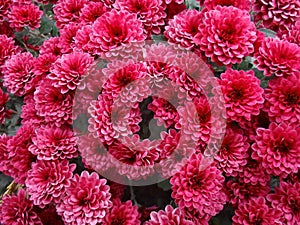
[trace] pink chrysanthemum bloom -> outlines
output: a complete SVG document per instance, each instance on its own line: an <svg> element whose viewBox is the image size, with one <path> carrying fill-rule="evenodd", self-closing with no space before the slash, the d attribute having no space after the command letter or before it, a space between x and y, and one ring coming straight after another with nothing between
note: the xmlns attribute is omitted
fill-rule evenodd
<svg viewBox="0 0 300 225"><path fill-rule="evenodd" d="M102 2L105 6L109 8L113 8L113 3L114 5L115 0L99 0L99 2Z"/></svg>
<svg viewBox="0 0 300 225"><path fill-rule="evenodd" d="M90 39L90 33L92 33L92 25L84 25L86 26L82 26L77 32L75 38L74 36L75 44L76 48L74 48L78 51L89 52L87 53L93 54L93 48L89 45Z"/></svg>
<svg viewBox="0 0 300 225"><path fill-rule="evenodd" d="M35 130L35 135L32 139L33 144L29 148L33 155L37 155L37 159L41 160L45 160L70 159L76 157L78 154L76 144L77 146L77 139L74 135L72 129L68 126L57 127L52 125L47 125L45 126L41 126Z"/></svg>
<svg viewBox="0 0 300 225"><path fill-rule="evenodd" d="M297 183L292 184L281 181L280 183L280 187L275 187L275 192L274 194L270 194L267 196L267 200L271 203L272 207L273 207L279 210L283 213L284 224L289 225L294 225L299 224L300 218L300 195L299 197L300 189L300 183L295 182Z"/></svg>
<svg viewBox="0 0 300 225"><path fill-rule="evenodd" d="M13 55L10 59L6 60L5 64L3 65L3 69L2 71L4 75L3 80L4 78L4 86L6 86L9 91L14 94L20 96L24 96L22 95L27 94L33 91L37 82L37 78L33 72L33 68L36 60L30 53L26 52L22 53L19 53L15 55Z"/></svg>
<svg viewBox="0 0 300 225"><path fill-rule="evenodd" d="M5 118L9 118L12 113L11 110L7 110L6 107L6 103L7 103L9 99L8 97L8 93L3 92L1 88L0 89L0 124L2 124L4 122Z"/></svg>
<svg viewBox="0 0 300 225"><path fill-rule="evenodd" d="M73 174L72 174L75 169L76 165L74 164L69 165L68 160L58 161L42 161L38 160L37 162L32 164L32 169L28 171L28 174L25 182L27 189L26 189L30 197L34 204L39 206L43 208L47 205L51 203L59 203L64 192L66 187L70 186L70 179L72 178Z"/></svg>
<svg viewBox="0 0 300 225"><path fill-rule="evenodd" d="M26 197L26 193L24 189L20 189L17 195L13 195L11 196L5 195L2 200L2 203L0 207L0 220L3 225L43 225L42 221L41 220L37 214L33 209L33 203Z"/></svg>
<svg viewBox="0 0 300 225"><path fill-rule="evenodd" d="M214 62L221 65L230 65L238 63L241 63L244 57L248 56L254 52L254 44L257 38L255 24L251 22L249 13L247 11L236 8L232 6L226 7L217 6L216 8L204 13L204 17L198 28L199 29L198 34L194 37L194 42L200 46L200 50L204 52L206 56L210 58Z"/></svg>
<svg viewBox="0 0 300 225"><path fill-rule="evenodd" d="M263 185L265 185L269 184L270 180L270 175L267 173L266 172L260 163L256 160L254 160L250 155L247 160L247 164L241 167L241 171L238 172L238 179L242 182L246 183L247 184L256 185L259 183Z"/></svg>
<svg viewBox="0 0 300 225"><path fill-rule="evenodd" d="M298 125L300 124L300 73L293 75L284 78L282 77L274 79L269 82L268 86L265 90L265 106L263 110L267 112L271 121L279 123L281 122L285 122L293 124Z"/></svg>
<svg viewBox="0 0 300 225"><path fill-rule="evenodd" d="M148 36L149 38L152 33L157 34L161 33L161 28L165 23L164 24L164 19L166 16L163 5L162 6L163 2L162 0L116 0L114 4L114 8L120 10L126 10L130 12L131 13L136 13L138 17L138 19L142 22L144 26L145 32Z"/></svg>
<svg viewBox="0 0 300 225"><path fill-rule="evenodd" d="M191 221L185 219L183 214L179 208L175 208L175 210L171 205L167 205L165 208L165 210L160 210L157 212L153 211L150 215L150 220L144 223L144 225L170 225L168 224L177 225L194 225L195 223Z"/></svg>
<svg viewBox="0 0 300 225"><path fill-rule="evenodd" d="M250 9L251 5L250 0L215 0L204 0L204 4L203 2L204 7L208 10L212 10L213 9L217 6L219 5L222 6L233 6L240 9L250 11Z"/></svg>
<svg viewBox="0 0 300 225"><path fill-rule="evenodd" d="M300 167L300 129L284 122L279 124L273 123L270 124L269 129L261 128L257 128L257 135L255 139L255 142L252 146L253 150L252 157L260 162L267 173L277 176L286 177L288 174L297 172Z"/></svg>
<svg viewBox="0 0 300 225"><path fill-rule="evenodd" d="M157 149L157 145L158 145L157 141L151 141L148 139L140 140L140 138L136 133L131 137L127 136L122 139L122 142L114 142L109 148L109 152L113 157L114 159L112 163L114 164L119 174L125 175L130 179L135 180L139 179L144 178L154 173L154 169L153 168L155 164L159 157L159 153Z"/></svg>
<svg viewBox="0 0 300 225"><path fill-rule="evenodd" d="M56 61L51 69L51 73L47 77L52 80L52 85L57 88L59 88L63 95L69 91L74 91L80 84L82 79L87 72L89 68L93 62L93 58L89 54L85 53L77 52L76 51L69 54L64 55L58 59Z"/></svg>
<svg viewBox="0 0 300 225"><path fill-rule="evenodd" d="M238 71L230 69L227 69L225 73L221 74L221 79L219 82L223 92L224 96L225 104L227 115L229 119L234 121L241 122L245 120L250 121L252 115L257 115L259 114L264 102L263 95L263 90L260 86L260 81L255 75L253 71L248 71L246 72L242 70Z"/></svg>
<svg viewBox="0 0 300 225"><path fill-rule="evenodd" d="M10 24L11 27L18 31L21 31L24 27L28 26L29 28L33 30L40 27L40 20L43 14L43 13L39 8L39 7L35 5L31 2L24 4L13 4L11 8L11 10L8 16Z"/></svg>
<svg viewBox="0 0 300 225"><path fill-rule="evenodd" d="M76 23L72 23L65 25L60 31L60 36L58 46L60 49L63 54L72 53L76 45L75 44L75 37L80 27L80 25Z"/></svg>
<svg viewBox="0 0 300 225"><path fill-rule="evenodd" d="M247 140L247 137L244 135L242 130L237 128L232 127L228 127L220 149L217 154L214 158L217 162L217 166L221 171L225 172L226 176L237 176L238 172L242 171L241 167L246 165L248 156L247 152L250 145Z"/></svg>
<svg viewBox="0 0 300 225"><path fill-rule="evenodd" d="M10 137L5 134L1 134L0 137L0 159L1 157L0 166L0 171L5 174L8 174L8 170L7 166L9 165L7 159L8 161L8 155L9 153L7 148L7 144L8 140L12 137Z"/></svg>
<svg viewBox="0 0 300 225"><path fill-rule="evenodd" d="M91 1L93 2L87 2L81 10L80 13L80 20L85 24L93 24L95 20L109 10L102 2L95 2Z"/></svg>
<svg viewBox="0 0 300 225"><path fill-rule="evenodd" d="M34 94L33 93L26 95L24 98L22 108L22 112L20 116L22 119L22 124L29 123L33 124L34 125L38 125L42 123L43 123L43 118L37 115L37 112L35 108Z"/></svg>
<svg viewBox="0 0 300 225"><path fill-rule="evenodd" d="M138 207L136 205L132 205L132 201L130 200L129 200L125 202L121 202L120 199L115 199L112 201L113 205L109 212L106 215L102 223L104 225L120 224L129 225L140 225L141 223L139 219L140 215L138 211Z"/></svg>
<svg viewBox="0 0 300 225"><path fill-rule="evenodd" d="M51 54L56 56L60 56L62 54L61 52L61 48L59 47L60 39L59 37L50 37L50 38L44 41L42 46L40 48L40 56L42 55Z"/></svg>
<svg viewBox="0 0 300 225"><path fill-rule="evenodd" d="M285 29L299 19L300 13L300 4L299 0L281 0L273 1L255 0L254 3L255 21L259 21L262 20L265 27L271 29L275 31L277 31L281 29Z"/></svg>
<svg viewBox="0 0 300 225"><path fill-rule="evenodd" d="M289 174L287 178L284 179L284 181L288 183L293 183L291 184L296 183L300 183L300 171L299 169L297 173L295 173Z"/></svg>
<svg viewBox="0 0 300 225"><path fill-rule="evenodd" d="M13 39L4 35L0 35L0 75L1 77L1 72L2 68L1 67L7 59L8 59L12 56L18 53L20 50L16 45L15 47L15 43Z"/></svg>
<svg viewBox="0 0 300 225"><path fill-rule="evenodd" d="M297 44L299 47L300 45L300 21L297 21L295 24L288 28L290 29L286 30L282 31L284 32L278 33L278 37L279 36L281 40L282 39L289 41L289 42Z"/></svg>
<svg viewBox="0 0 300 225"><path fill-rule="evenodd" d="M13 1L11 0L0 0L0 21L4 21L5 18L7 18L9 11L9 10L11 6Z"/></svg>
<svg viewBox="0 0 300 225"><path fill-rule="evenodd" d="M282 211L278 210L279 209L274 209L268 206L264 197L259 197L251 199L247 202L245 202L239 205L232 219L233 221L233 225L255 224L268 225L272 224L273 225L281 225L282 223Z"/></svg>
<svg viewBox="0 0 300 225"><path fill-rule="evenodd" d="M58 127L66 123L71 124L72 122L72 111L74 94L73 92L69 92L65 94L61 94L60 90L52 86L52 81L48 79L43 79L39 84L34 93L35 107L39 116L43 117L47 123L55 123Z"/></svg>
<svg viewBox="0 0 300 225"><path fill-rule="evenodd" d="M229 180L226 184L226 189L227 195L229 199L229 203L234 207L236 207L239 205L249 201L250 199L255 198L260 196L264 197L265 196L271 191L270 186L269 184L264 185L260 183L258 183L255 185L245 183L238 180Z"/></svg>
<svg viewBox="0 0 300 225"><path fill-rule="evenodd" d="M62 28L66 25L73 22L79 22L80 20L80 12L81 10L85 5L88 1L86 0L58 0L58 1L55 5L54 10L55 18L58 28Z"/></svg>
<svg viewBox="0 0 300 225"><path fill-rule="evenodd" d="M258 51L255 55L256 58L254 62L257 66L257 68L263 71L265 76L272 76L273 74L276 76L288 76L294 74L300 70L300 48L297 44L291 43L285 40L280 40L276 38L266 38L262 43Z"/></svg>
<svg viewBox="0 0 300 225"><path fill-rule="evenodd" d="M224 181L225 180L221 173L214 165L210 165L211 162L209 162L200 155L192 154L187 164L181 168L182 169L171 178L170 182L172 185L172 198L174 198L175 202L184 212L188 217L193 218L195 214L199 217L197 219L208 221L212 216L214 216L223 209L224 203L225 205L227 199L223 189Z"/></svg>
<svg viewBox="0 0 300 225"><path fill-rule="evenodd" d="M14 178L15 182L20 184L24 184L27 174L31 167L31 163L35 160L35 156L31 154L28 149L32 142L32 137L34 133L34 128L32 124L27 123L22 126L17 132L15 136L14 136L7 142L8 156L7 160L8 164L7 163L8 175Z"/></svg>
<svg viewBox="0 0 300 225"><path fill-rule="evenodd" d="M36 60L35 65L34 63L33 73L37 76L39 76L39 80L44 79L46 75L50 73L50 69L53 63L57 60L57 56L54 55L50 53L51 54L45 54L39 55L39 56Z"/></svg>
<svg viewBox="0 0 300 225"><path fill-rule="evenodd" d="M14 31L10 26L9 22L5 20L3 21L0 20L0 33L1 35L5 35L9 37L14 37Z"/></svg>
<svg viewBox="0 0 300 225"><path fill-rule="evenodd" d="M55 205L51 204L43 208L39 208L35 207L35 212L37 213L41 220L43 224L44 225L53 225L51 224L60 225L64 225L64 224L61 218L57 213L56 210Z"/></svg>
<svg viewBox="0 0 300 225"><path fill-rule="evenodd" d="M169 24L165 27L165 31L164 34L170 44L178 45L184 49L191 50L195 50L197 46L193 40L198 31L198 27L203 18L203 13L200 12L196 10L187 10L178 14L172 19L167 23Z"/></svg>
<svg viewBox="0 0 300 225"><path fill-rule="evenodd" d="M86 224L95 225L102 222L109 209L112 205L111 200L110 202L111 195L109 192L109 187L106 183L106 179L99 179L98 174L94 172L90 174L86 171L83 171L80 176L76 173L74 176L69 187L65 189L65 194L62 198L62 200L57 206L57 211L59 215L61 215L65 223L69 225L74 224Z"/></svg>
<svg viewBox="0 0 300 225"><path fill-rule="evenodd" d="M138 19L136 14L129 13L128 11L119 11L113 10L104 14L95 21L93 25L93 31L91 34L91 42L90 44L94 47L97 54L102 55L102 53L109 52L114 51L118 52L124 50L131 51L125 47L133 48L135 47L131 45L135 45L144 41L146 37L143 32L144 32L142 22Z"/></svg>

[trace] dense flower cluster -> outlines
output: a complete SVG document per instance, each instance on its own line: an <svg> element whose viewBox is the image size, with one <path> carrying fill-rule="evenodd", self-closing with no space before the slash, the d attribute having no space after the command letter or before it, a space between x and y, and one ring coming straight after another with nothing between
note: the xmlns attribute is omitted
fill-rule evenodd
<svg viewBox="0 0 300 225"><path fill-rule="evenodd" d="M0 0L0 218L0 224L7 225L205 225L231 222L235 225L300 225L300 0L90 0ZM2 179L12 182L2 187Z"/></svg>

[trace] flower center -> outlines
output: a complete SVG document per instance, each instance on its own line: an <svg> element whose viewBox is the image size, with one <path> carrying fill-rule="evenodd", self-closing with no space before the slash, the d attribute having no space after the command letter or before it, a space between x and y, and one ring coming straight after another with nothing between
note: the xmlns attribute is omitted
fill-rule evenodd
<svg viewBox="0 0 300 225"><path fill-rule="evenodd" d="M111 223L111 225L123 225L125 221L124 219L118 218L114 218Z"/></svg>
<svg viewBox="0 0 300 225"><path fill-rule="evenodd" d="M284 138L283 138L279 141L281 142L276 143L274 148L276 152L277 151L282 153L286 153L288 152L290 148L289 143L286 142Z"/></svg>
<svg viewBox="0 0 300 225"><path fill-rule="evenodd" d="M197 187L199 188L203 183L201 177L198 175L194 175L194 176L190 178L190 182L192 187L196 188Z"/></svg>
<svg viewBox="0 0 300 225"><path fill-rule="evenodd" d="M244 91L243 90L238 88L234 88L229 94L228 96L234 101L238 100L242 98L244 94Z"/></svg>
<svg viewBox="0 0 300 225"><path fill-rule="evenodd" d="M299 104L299 95L298 97L297 93L289 93L285 96L285 100L288 105L294 105Z"/></svg>

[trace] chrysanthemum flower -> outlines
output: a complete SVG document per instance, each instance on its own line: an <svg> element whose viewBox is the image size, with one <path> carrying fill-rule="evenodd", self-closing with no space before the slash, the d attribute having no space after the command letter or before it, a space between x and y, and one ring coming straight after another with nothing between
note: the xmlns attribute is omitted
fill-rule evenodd
<svg viewBox="0 0 300 225"><path fill-rule="evenodd" d="M13 1L11 0L0 0L0 6L1 4L0 11L0 21L2 21L6 18L7 18L9 11L9 10L11 6Z"/></svg>
<svg viewBox="0 0 300 225"><path fill-rule="evenodd" d="M7 93L3 92L1 88L0 89L0 124L2 124L4 122L5 118L9 118L12 113L11 110L7 110L6 108L6 104L8 101L9 100L8 95Z"/></svg>
<svg viewBox="0 0 300 225"><path fill-rule="evenodd" d="M7 169L8 161L8 155L9 153L7 148L7 144L8 140L12 137L10 137L5 134L1 134L0 137L0 159L1 157L0 166L0 171L5 174L8 174L8 167Z"/></svg>
<svg viewBox="0 0 300 225"><path fill-rule="evenodd" d="M29 148L33 155L37 155L37 159L42 160L70 159L78 155L76 144L77 144L77 140L73 133L72 129L67 126L58 127L51 125L47 125L45 126L41 126L35 130L35 135L32 139L33 144Z"/></svg>
<svg viewBox="0 0 300 225"><path fill-rule="evenodd" d="M170 225L168 224L177 225L193 225L195 224L191 221L185 219L184 216L184 215L179 208L175 208L175 210L171 205L167 205L165 208L165 210L160 210L157 212L153 211L150 215L150 220L144 223L144 225Z"/></svg>
<svg viewBox="0 0 300 225"><path fill-rule="evenodd" d="M59 37L50 37L50 38L44 41L42 46L40 48L40 56L43 55L47 54L51 54L56 56L60 56L62 54L61 52L61 48L59 47L60 39Z"/></svg>
<svg viewBox="0 0 300 225"><path fill-rule="evenodd" d="M80 27L80 25L76 23L72 23L65 25L60 31L60 36L59 40L58 47L62 53L66 54L68 53L72 53L76 45L75 44L75 37Z"/></svg>
<svg viewBox="0 0 300 225"><path fill-rule="evenodd" d="M297 0L281 0L273 1L255 0L254 3L255 20L257 21L262 20L265 27L271 29L275 31L277 31L280 29L285 29L299 19L300 13L300 2Z"/></svg>
<svg viewBox="0 0 300 225"><path fill-rule="evenodd" d="M73 22L79 22L80 18L80 12L81 10L85 5L88 1L86 0L58 0L53 9L54 10L55 18L58 28L62 28L66 25Z"/></svg>
<svg viewBox="0 0 300 225"><path fill-rule="evenodd" d="M179 3L175 3L177 2L172 0L163 0L163 1L165 5L165 11L167 15L166 19L164 20L166 21L165 23L167 24L169 20L174 18L174 16L187 9L187 8L186 4ZM165 3L168 2L170 3Z"/></svg>
<svg viewBox="0 0 300 225"><path fill-rule="evenodd" d="M35 211L40 218L43 224L44 225L48 224L51 225L53 224L58 225L64 225L64 224L61 218L57 213L56 210L55 205L51 204L43 208L39 208L35 207Z"/></svg>
<svg viewBox="0 0 300 225"><path fill-rule="evenodd" d="M300 132L299 128L295 127L284 122L279 124L273 123L270 124L269 129L259 128L257 130L257 135L255 139L255 142L252 146L253 150L252 157L260 162L267 173L277 176L286 177L288 174L297 172L300 167Z"/></svg>
<svg viewBox="0 0 300 225"><path fill-rule="evenodd" d="M15 30L20 31L25 27L27 26L31 29L33 30L40 27L40 20L43 14L43 12L35 5L31 2L24 4L12 4L10 12L8 16L10 24L10 26L14 28Z"/></svg>
<svg viewBox="0 0 300 225"><path fill-rule="evenodd" d="M216 0L204 0L204 4L203 2L204 7L208 10L210 10L214 9L217 5L224 6L233 6L237 8L245 10L250 11L250 7L251 5L250 0Z"/></svg>
<svg viewBox="0 0 300 225"><path fill-rule="evenodd" d="M258 51L255 55L256 58L254 62L257 66L257 68L263 71L265 76L272 76L273 74L276 76L288 76L294 74L300 70L300 48L297 44L291 43L285 40L280 40L276 38L266 38L262 43Z"/></svg>
<svg viewBox="0 0 300 225"><path fill-rule="evenodd" d="M9 37L5 35L0 35L0 71L3 69L1 67L7 59L8 59L13 55L19 52L20 50L16 45L15 47L15 43L12 38ZM0 72L0 76L1 76L1 72Z"/></svg>
<svg viewBox="0 0 300 225"><path fill-rule="evenodd" d="M77 52L76 51L69 54L64 54L63 56L56 60L51 69L51 73L47 77L52 80L52 85L60 90L63 95L69 91L75 91L78 86L81 82L81 80L87 72L89 68L93 62L93 58L89 54L85 53Z"/></svg>
<svg viewBox="0 0 300 225"><path fill-rule="evenodd" d="M0 207L0 220L3 225L43 225L42 221L41 220L33 209L33 203L26 197L26 193L24 189L20 189L17 195L13 195L11 196L5 195L2 200L2 203Z"/></svg>
<svg viewBox="0 0 300 225"><path fill-rule="evenodd" d="M292 75L285 78L283 77L277 78L270 81L269 82L268 86L265 90L265 100L266 98L265 106L263 110L267 112L272 122L276 122L278 123L283 122L292 123L296 125L300 123L300 73Z"/></svg>
<svg viewBox="0 0 300 225"><path fill-rule="evenodd" d="M139 21L136 14L132 14L127 11L119 11L113 10L104 14L95 21L93 25L93 31L91 34L91 44L95 49L96 53L100 55L104 52L113 51L111 50L117 51L122 50L131 43L135 43L144 41L146 37L143 33L143 26L140 20Z"/></svg>
<svg viewBox="0 0 300 225"><path fill-rule="evenodd" d="M220 149L217 154L214 158L217 162L217 166L221 171L225 172L226 176L237 176L237 173L241 171L241 167L246 165L248 156L247 152L250 145L247 140L247 137L244 135L242 130L237 128L232 127L228 127Z"/></svg>
<svg viewBox="0 0 300 225"><path fill-rule="evenodd" d="M255 24L251 22L249 13L247 11L236 8L232 6L226 7L217 6L216 8L204 13L204 17L198 28L199 30L193 41L200 46L200 50L204 52L206 56L210 58L214 62L221 65L230 65L242 62L242 59L254 52L254 44L257 38Z"/></svg>
<svg viewBox="0 0 300 225"><path fill-rule="evenodd" d="M254 185L253 184L241 182L240 180L229 180L226 184L226 189L227 195L229 199L229 203L234 207L236 207L239 205L249 201L250 199L262 196L263 197L267 195L271 190L269 184L264 184L258 183Z"/></svg>
<svg viewBox="0 0 300 225"><path fill-rule="evenodd" d="M277 32L279 33L277 35L282 39L289 41L289 42L297 44L299 47L300 45L300 21L297 21L294 25L290 26L288 30L285 30L281 32Z"/></svg>
<svg viewBox="0 0 300 225"><path fill-rule="evenodd" d="M75 169L76 165L74 164L69 165L68 160L58 161L43 161L38 160L37 162L32 164L32 168L28 172L25 184L26 184L27 189L26 189L30 197L34 204L39 206L43 208L47 205L51 203L57 203L61 201L61 197L64 193L66 187L70 186L70 180L73 175L72 173Z"/></svg>
<svg viewBox="0 0 300 225"><path fill-rule="evenodd" d="M240 122L246 120L250 121L252 115L258 115L260 112L260 110L263 106L264 99L263 98L263 90L260 86L260 81L255 75L253 71L236 71L231 69L227 69L225 73L221 74L220 86L221 86L224 96L225 104L227 115L230 120L234 120Z"/></svg>
<svg viewBox="0 0 300 225"><path fill-rule="evenodd" d="M163 2L162 0L116 0L114 4L114 8L120 10L126 10L130 12L131 13L136 13L138 17L138 18L143 24L145 31L145 33L150 37L151 33L158 34L161 32L161 28L164 24L164 19L166 16L163 5L162 6Z"/></svg>
<svg viewBox="0 0 300 225"><path fill-rule="evenodd" d="M72 110L74 94L73 92L69 92L63 95L58 88L53 87L52 81L48 79L43 79L39 84L34 93L35 107L39 116L43 117L47 123L55 123L58 127L66 123L71 124L72 122Z"/></svg>
<svg viewBox="0 0 300 225"><path fill-rule="evenodd" d="M140 215L139 216L138 208L136 205L132 205L131 199L125 202L121 202L120 199L115 199L112 201L113 205L109 212L106 215L102 223L104 225L121 224L140 225L141 223L139 219Z"/></svg>
<svg viewBox="0 0 300 225"><path fill-rule="evenodd" d="M50 69L53 63L57 60L57 56L50 53L48 54L43 54L39 55L39 56L36 60L35 65L34 63L33 73L37 76L39 76L39 80L44 79L46 75L50 73Z"/></svg>
<svg viewBox="0 0 300 225"><path fill-rule="evenodd" d="M75 42L76 50L91 53L89 54L93 54L94 49L89 45L90 39L90 33L92 33L92 25L84 25L86 26L82 26L77 32L75 37L74 38Z"/></svg>
<svg viewBox="0 0 300 225"><path fill-rule="evenodd" d="M287 183L281 181L279 187L275 187L275 193L273 194L269 194L266 199L270 202L273 207L277 209L283 213L284 224L289 225L294 225L299 223L300 219L300 199L299 195L300 191L300 183L293 183L295 184Z"/></svg>
<svg viewBox="0 0 300 225"><path fill-rule="evenodd" d="M36 60L30 53L26 52L22 53L19 53L15 55L13 55L10 59L6 60L5 64L3 65L3 69L2 71L4 75L3 80L4 78L4 86L6 86L9 91L14 94L20 96L24 96L22 95L27 94L33 91L37 82L37 78L33 72L34 65Z"/></svg>
<svg viewBox="0 0 300 225"><path fill-rule="evenodd" d="M211 217L215 215L222 210L223 206L226 202L227 199L223 189L224 180L225 180L220 171L213 165L209 165L210 162L208 162L200 155L193 154L190 158L188 163L178 172L172 177L170 181L172 185L172 196L180 209L184 210L184 214L195 214L199 217L195 219L198 219L208 221ZM193 218L193 215L187 216Z"/></svg>
<svg viewBox="0 0 300 225"><path fill-rule="evenodd" d="M268 224L281 225L282 223L282 211L278 210L279 209L274 209L268 206L264 197L257 197L259 198L255 198L251 199L247 202L240 204L235 212L235 214L232 219L233 221L233 225L255 224L270 225Z"/></svg>
<svg viewBox="0 0 300 225"><path fill-rule="evenodd" d="M34 133L34 128L32 124L27 123L22 126L17 132L15 136L8 140L7 144L8 154L7 163L8 175L14 178L15 182L22 184L24 184L27 174L28 170L30 170L32 161L35 161L35 156L31 154L28 149L32 142L32 137Z"/></svg>
<svg viewBox="0 0 300 225"><path fill-rule="evenodd" d="M22 111L22 112L20 116L22 119L22 124L30 123L33 125L37 125L43 123L43 118L37 115L37 112L35 108L34 94L33 93L25 96L23 100Z"/></svg>
<svg viewBox="0 0 300 225"><path fill-rule="evenodd" d="M86 224L95 225L102 222L109 209L112 205L111 200L110 202L111 195L109 192L109 186L105 184L108 182L104 179L99 179L98 174L94 172L90 174L86 171L83 171L80 176L76 173L74 176L69 187L65 189L65 194L62 198L62 200L57 206L57 211L59 215L61 215L65 223L70 225L73 224Z"/></svg>
<svg viewBox="0 0 300 225"><path fill-rule="evenodd" d="M197 46L193 40L198 31L198 27L203 18L203 14L200 12L196 10L187 10L178 14L172 19L167 23L169 24L165 27L165 31L164 34L170 44L178 45L183 48L189 50L195 50Z"/></svg>
<svg viewBox="0 0 300 225"><path fill-rule="evenodd" d="M95 20L109 10L102 2L96 2L90 1L92 2L87 2L81 10L80 13L80 21L86 24L93 24Z"/></svg>

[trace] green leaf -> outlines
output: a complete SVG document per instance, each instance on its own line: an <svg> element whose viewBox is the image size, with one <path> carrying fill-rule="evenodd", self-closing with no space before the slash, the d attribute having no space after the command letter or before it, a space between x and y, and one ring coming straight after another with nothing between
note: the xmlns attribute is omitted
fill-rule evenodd
<svg viewBox="0 0 300 225"><path fill-rule="evenodd" d="M269 29L263 28L261 28L258 30L264 33L266 37L276 37L276 32L273 31Z"/></svg>
<svg viewBox="0 0 300 225"><path fill-rule="evenodd" d="M54 23L53 28L51 32L51 35L54 36L59 36L59 31L56 25L56 23Z"/></svg>
<svg viewBox="0 0 300 225"><path fill-rule="evenodd" d="M153 35L151 36L153 41L156 43L165 42L166 40L164 36L165 35Z"/></svg>
<svg viewBox="0 0 300 225"><path fill-rule="evenodd" d="M55 24L55 22L54 21L49 19L49 18L45 16L44 15L41 19L40 29L39 29L42 34L47 34L51 32Z"/></svg>
<svg viewBox="0 0 300 225"><path fill-rule="evenodd" d="M171 185L169 181L170 180L165 180L157 184L158 186L159 187L165 191L167 191L171 190Z"/></svg>

